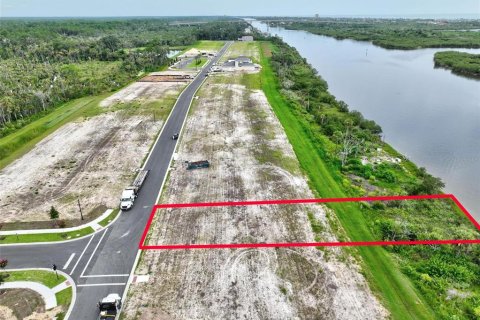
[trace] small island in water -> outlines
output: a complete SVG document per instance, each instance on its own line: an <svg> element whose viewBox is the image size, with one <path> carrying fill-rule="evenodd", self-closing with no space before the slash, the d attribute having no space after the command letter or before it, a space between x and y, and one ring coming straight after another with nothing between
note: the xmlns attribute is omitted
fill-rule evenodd
<svg viewBox="0 0 480 320"><path fill-rule="evenodd" d="M463 52L453 51L444 51L435 53L434 58L435 67L440 67L450 69L453 73L464 76L476 78L480 78L480 54L472 54Z"/></svg>

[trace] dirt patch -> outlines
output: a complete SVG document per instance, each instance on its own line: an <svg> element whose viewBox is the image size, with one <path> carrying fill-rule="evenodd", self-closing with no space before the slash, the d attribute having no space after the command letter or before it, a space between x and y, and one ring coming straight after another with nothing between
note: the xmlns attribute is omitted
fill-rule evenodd
<svg viewBox="0 0 480 320"><path fill-rule="evenodd" d="M179 58L190 58L200 56L216 55L217 51L211 50L201 50L194 48L192 48L190 49L181 55L179 55Z"/></svg>
<svg viewBox="0 0 480 320"><path fill-rule="evenodd" d="M181 90L186 84L177 80L170 82L136 82L117 92L101 102L99 106L106 107L119 103L126 103L134 101L150 101L162 98L169 95L175 94ZM165 77L158 75L159 76L152 75L145 77Z"/></svg>
<svg viewBox="0 0 480 320"><path fill-rule="evenodd" d="M154 122L143 117L136 116L125 118L121 111L105 114L84 121L67 124L40 142L35 148L0 172L0 203L1 213L0 218L2 222L47 220L50 207L54 206L60 213L60 219L78 219L79 213L77 199L79 199L84 213L89 213L99 206L116 207L122 188L129 183L147 152L149 146L162 124L160 121Z"/></svg>
<svg viewBox="0 0 480 320"><path fill-rule="evenodd" d="M314 248L265 249L166 251L146 251L136 273L151 275L148 282L133 285L125 309L127 319L152 319L159 315L165 319L379 319L386 318L387 313L372 294L360 273L357 264L340 249L318 250ZM309 198L313 196L301 171L292 149L264 94L259 91L249 91L244 86L216 83L220 79L215 77L207 80L207 85L203 87L188 119L166 190L162 196L163 203L268 199ZM314 242L314 237L306 213L313 212L317 220L324 225L326 237L335 239L329 227L324 207L317 205L288 205L217 208L171 209L157 213L148 244L234 243L251 242ZM210 160L211 168L188 171L184 167L185 161Z"/></svg>
<svg viewBox="0 0 480 320"><path fill-rule="evenodd" d="M45 306L41 295L32 290L26 289L5 289L0 291L0 319L24 319L34 313L41 313L45 312Z"/></svg>

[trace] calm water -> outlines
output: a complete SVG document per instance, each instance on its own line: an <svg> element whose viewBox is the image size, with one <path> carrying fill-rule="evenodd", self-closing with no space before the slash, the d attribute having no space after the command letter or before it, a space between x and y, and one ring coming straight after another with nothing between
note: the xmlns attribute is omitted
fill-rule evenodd
<svg viewBox="0 0 480 320"><path fill-rule="evenodd" d="M173 57L182 51L180 50L170 50L167 55L168 58L172 58Z"/></svg>
<svg viewBox="0 0 480 320"><path fill-rule="evenodd" d="M328 83L330 92L338 98L348 103L351 109L359 110L366 118L374 120L382 126L386 141L418 165L426 167L430 173L441 178L446 184L446 192L455 194L473 215L480 221L480 81L457 76L446 70L434 68L433 57L435 52L448 49L425 49L408 51L383 49L366 42L347 40L338 40L301 31L286 30L282 28L270 28L270 33L279 35L289 44L298 50ZM267 25L253 20L252 25L263 32L267 31ZM480 53L479 49L460 49L465 52Z"/></svg>

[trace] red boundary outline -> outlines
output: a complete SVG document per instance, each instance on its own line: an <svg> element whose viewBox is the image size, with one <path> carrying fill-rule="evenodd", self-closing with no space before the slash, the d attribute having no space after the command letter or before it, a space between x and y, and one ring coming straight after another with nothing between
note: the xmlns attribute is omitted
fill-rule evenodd
<svg viewBox="0 0 480 320"><path fill-rule="evenodd" d="M384 196L368 197L346 198L295 199L287 200L267 200L255 201L196 203L157 204L153 206L149 219L146 225L139 244L139 249L144 250L165 250L188 249L214 249L237 248L260 248L283 247L336 247L359 246L376 246L399 245L431 245L454 244L480 244L480 239L470 240L463 239L441 240L425 240L403 241L368 241L346 242L323 242L301 243L252 243L230 244L202 244L180 245L145 245L145 241L155 215L158 209L167 208L215 207L224 206L241 206L264 205L291 204L318 203L358 202L367 201L417 200L428 199L451 199L461 210L475 227L480 231L480 225L453 194L438 194L436 195L400 196Z"/></svg>

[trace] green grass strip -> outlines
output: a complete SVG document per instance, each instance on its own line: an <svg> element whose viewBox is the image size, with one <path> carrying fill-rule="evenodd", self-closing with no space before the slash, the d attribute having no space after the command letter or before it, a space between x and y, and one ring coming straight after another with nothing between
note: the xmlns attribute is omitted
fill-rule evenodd
<svg viewBox="0 0 480 320"><path fill-rule="evenodd" d="M114 209L110 215L109 215L104 219L98 223L100 225L104 227L106 226L112 221L116 218L120 211L119 209Z"/></svg>
<svg viewBox="0 0 480 320"><path fill-rule="evenodd" d="M72 231L63 233L55 233L33 234L26 234L12 235L2 236L0 240L0 244L28 243L41 242L52 242L68 240L78 238L93 233L94 229L90 227L87 227L76 231Z"/></svg>
<svg viewBox="0 0 480 320"><path fill-rule="evenodd" d="M262 66L262 88L265 93L270 104L283 127L300 163L302 169L308 176L310 185L317 196L325 198L341 198L346 196L341 186L341 179L330 170L322 157L320 148L313 139L314 135L307 121L301 115L297 115L280 94L277 80L268 59L262 52L261 62ZM379 295L385 306L391 313L393 319L431 319L435 318L433 311L418 294L408 279L403 275L390 255L381 247L359 247L358 251L363 259L363 272L373 291ZM358 204L354 203L330 204L330 206L335 212L351 240L356 241L371 241L375 240L369 229L366 221Z"/></svg>

